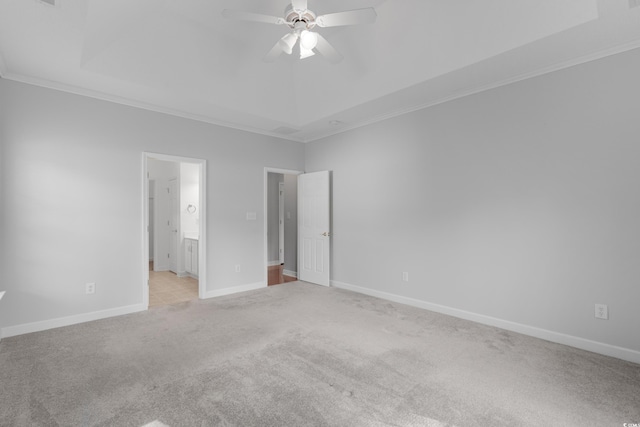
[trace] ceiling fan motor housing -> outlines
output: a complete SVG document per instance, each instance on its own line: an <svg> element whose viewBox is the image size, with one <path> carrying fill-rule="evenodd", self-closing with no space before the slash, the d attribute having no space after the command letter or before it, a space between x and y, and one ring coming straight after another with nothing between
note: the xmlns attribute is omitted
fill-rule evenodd
<svg viewBox="0 0 640 427"><path fill-rule="evenodd" d="M316 14L308 9L304 11L299 13L298 11L294 10L293 5L289 4L285 9L285 20L291 28L301 29L303 23L305 28L308 30L315 27Z"/></svg>

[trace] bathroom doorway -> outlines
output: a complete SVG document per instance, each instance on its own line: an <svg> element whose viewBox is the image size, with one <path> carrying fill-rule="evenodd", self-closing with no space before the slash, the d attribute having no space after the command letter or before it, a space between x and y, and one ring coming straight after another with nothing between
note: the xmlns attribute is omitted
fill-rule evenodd
<svg viewBox="0 0 640 427"><path fill-rule="evenodd" d="M143 280L143 303L150 307L154 307L184 302L203 297L205 291L206 263L206 237L205 160L194 159L149 153L144 153L145 229L144 259L146 265Z"/></svg>

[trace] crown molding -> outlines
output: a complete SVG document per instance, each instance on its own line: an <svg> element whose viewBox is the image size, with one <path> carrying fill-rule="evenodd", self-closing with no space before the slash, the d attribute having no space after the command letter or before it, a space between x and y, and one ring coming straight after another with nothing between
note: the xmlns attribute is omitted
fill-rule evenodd
<svg viewBox="0 0 640 427"><path fill-rule="evenodd" d="M302 128L302 135L285 135L220 120L214 118L173 109L75 86L21 75L7 72L6 63L0 51L0 78L6 79L74 94L174 116L237 130L300 143L309 143L417 111L425 109L469 96L565 69L635 49L640 48L640 40L635 40L624 44L615 46L585 55L497 81L483 86L457 92L451 95L408 107L397 109L342 126L338 129L333 129L304 136L304 124L296 128Z"/></svg>
<svg viewBox="0 0 640 427"><path fill-rule="evenodd" d="M101 92L76 86L33 77L10 73L3 73L1 77L10 80L22 83L91 98L160 113L232 129L295 142L303 142L298 138L288 135L283 135L247 126L224 121L202 115L194 114L174 109L163 107L153 104Z"/></svg>

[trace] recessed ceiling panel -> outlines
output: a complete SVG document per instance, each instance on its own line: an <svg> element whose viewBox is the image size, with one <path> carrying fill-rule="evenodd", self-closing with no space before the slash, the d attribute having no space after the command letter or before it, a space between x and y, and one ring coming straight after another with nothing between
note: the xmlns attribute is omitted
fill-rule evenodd
<svg viewBox="0 0 640 427"><path fill-rule="evenodd" d="M3 77L47 86L272 135L276 129L293 129L297 132L275 132L291 139L308 140L422 105L428 105L535 73L640 46L640 8L630 8L627 0L308 0L308 7L318 15L374 6L378 16L375 24L316 29L345 59L334 66L319 54L300 61L297 54L282 55L272 64L261 60L289 30L286 26L228 20L221 15L224 9L282 16L290 0L56 0L54 8L37 0L1 0L0 5L0 71ZM329 124L336 120L344 123L339 126Z"/></svg>
<svg viewBox="0 0 640 427"><path fill-rule="evenodd" d="M323 85L327 70L322 64L312 67L305 67L304 72L297 73L300 87L310 87L305 96L314 100L317 108L305 110L307 114L301 117L302 124L320 119L337 110L344 110L415 84L425 81L575 27L598 18L597 0L510 0L456 1L424 0L386 2L378 7L378 23L367 28L347 28L348 34L337 34L336 46L344 50L347 58L338 79ZM365 66L354 62L360 57ZM365 51L365 55L359 55L357 51Z"/></svg>

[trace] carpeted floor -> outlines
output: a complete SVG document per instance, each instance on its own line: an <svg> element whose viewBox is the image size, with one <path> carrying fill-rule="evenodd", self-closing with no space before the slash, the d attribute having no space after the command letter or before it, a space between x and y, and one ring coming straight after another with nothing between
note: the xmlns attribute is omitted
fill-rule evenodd
<svg viewBox="0 0 640 427"><path fill-rule="evenodd" d="M294 282L246 293L155 308L145 312L0 340L0 426L17 426L311 426L622 426L626 423L640 423L640 365L630 363L458 319L337 289Z"/></svg>

